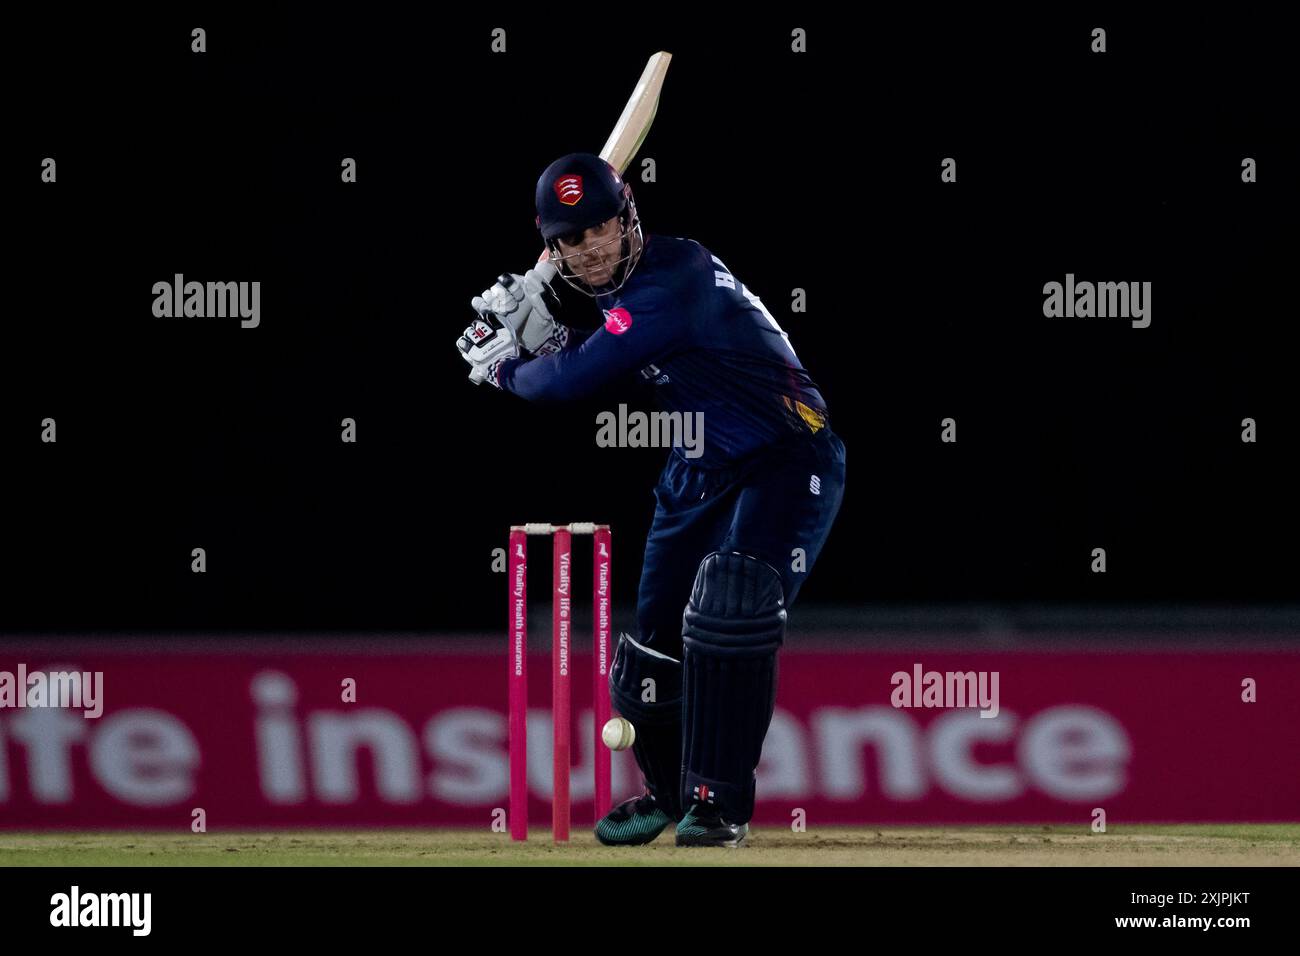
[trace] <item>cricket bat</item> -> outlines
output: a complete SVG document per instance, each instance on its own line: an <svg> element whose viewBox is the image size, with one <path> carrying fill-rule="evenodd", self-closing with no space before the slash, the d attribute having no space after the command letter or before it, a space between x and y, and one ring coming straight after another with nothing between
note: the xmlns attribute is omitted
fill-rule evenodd
<svg viewBox="0 0 1300 956"><path fill-rule="evenodd" d="M650 57L637 84L620 117L599 155L613 166L622 176L644 140L654 120L663 83L672 55L661 50Z"/></svg>

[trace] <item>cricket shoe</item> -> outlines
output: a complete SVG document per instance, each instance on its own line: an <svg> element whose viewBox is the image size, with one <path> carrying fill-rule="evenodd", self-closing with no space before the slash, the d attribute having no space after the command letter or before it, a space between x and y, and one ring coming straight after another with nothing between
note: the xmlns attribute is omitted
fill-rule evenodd
<svg viewBox="0 0 1300 956"><path fill-rule="evenodd" d="M608 846L635 846L649 843L658 837L666 827L673 823L673 818L660 807L651 793L647 792L639 796L628 799L611 810L596 826L595 835L599 842Z"/></svg>
<svg viewBox="0 0 1300 956"><path fill-rule="evenodd" d="M735 824L725 821L717 809L708 804L694 804L685 817L678 823L676 831L676 846L740 847L749 832L749 823Z"/></svg>

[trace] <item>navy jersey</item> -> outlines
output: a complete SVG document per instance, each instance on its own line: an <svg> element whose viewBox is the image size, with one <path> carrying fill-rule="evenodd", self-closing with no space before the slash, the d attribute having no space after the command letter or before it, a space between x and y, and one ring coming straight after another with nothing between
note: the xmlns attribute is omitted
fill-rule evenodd
<svg viewBox="0 0 1300 956"><path fill-rule="evenodd" d="M702 245L693 240L649 234L639 263L621 290L596 297L607 321L592 333L570 329L566 346L557 354L506 361L498 369L497 381L501 388L533 401L562 401L585 397L621 379L653 383L660 406L669 412L703 413L703 453L690 463L708 468L731 464L763 448L796 435L814 434L828 425L827 407L813 380L803 368L783 330L760 300ZM679 447L672 452L685 458Z"/></svg>

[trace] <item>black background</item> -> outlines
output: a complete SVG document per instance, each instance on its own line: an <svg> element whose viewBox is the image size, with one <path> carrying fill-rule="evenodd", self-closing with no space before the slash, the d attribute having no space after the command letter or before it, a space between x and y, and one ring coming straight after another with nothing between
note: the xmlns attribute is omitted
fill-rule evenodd
<svg viewBox="0 0 1300 956"><path fill-rule="evenodd" d="M662 449L597 450L594 414L623 402L651 408L644 391L569 406L535 407L469 381L453 342L470 318L469 299L503 271L524 272L540 251L531 204L537 174L562 152L600 149L650 52L674 52L655 125L640 155L656 159L656 183L628 172L648 231L699 239L771 308L824 393L848 452L848 487L838 524L800 600L809 606L981 602L1276 603L1295 601L1295 221L1294 58L1280 24L1180 13L1143 23L1107 14L850 19L801 11L733 16L656 7L392 16L361 22L308 12L287 23L174 13L154 20L59 18L14 23L7 69L8 304L0 366L0 449L5 507L0 556L0 631L500 629L503 580L489 565L511 522L594 520L614 525L616 599L631 604ZM1153 325L1042 318L1042 285L1070 273L1089 281L1152 281ZM152 317L152 286L177 272L197 281L262 281L262 323ZM563 320L593 326L594 306L565 290ZM1107 27L1109 53L1089 53L1091 27ZM1258 159L1259 183L1240 183L1242 157ZM1107 548L1109 573L1089 573L1092 548ZM958 159L958 183L939 183L940 160ZM790 52L791 28L808 29L808 54ZM359 183L339 182L342 157L357 159ZM940 419L957 419L958 444L940 443ZM358 444L338 441L342 418L358 420ZM207 548L208 573L190 573L191 548ZM207 28L208 53L190 53L192 27ZM38 180L43 157L58 160L58 184ZM1259 442L1240 442L1242 418L1258 421ZM58 420L58 443L39 441L44 417ZM507 54L489 51L495 26L507 29ZM790 314L793 288L807 290L808 312Z"/></svg>

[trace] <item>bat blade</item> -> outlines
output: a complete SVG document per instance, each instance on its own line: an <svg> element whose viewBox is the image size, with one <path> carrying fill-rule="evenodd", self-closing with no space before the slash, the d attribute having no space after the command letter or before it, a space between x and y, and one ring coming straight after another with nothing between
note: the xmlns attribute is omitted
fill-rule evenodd
<svg viewBox="0 0 1300 956"><path fill-rule="evenodd" d="M666 72L672 57L671 53L660 51L650 57L637 84L618 121L599 155L612 165L622 175L639 149L647 134L656 115L658 103Z"/></svg>

